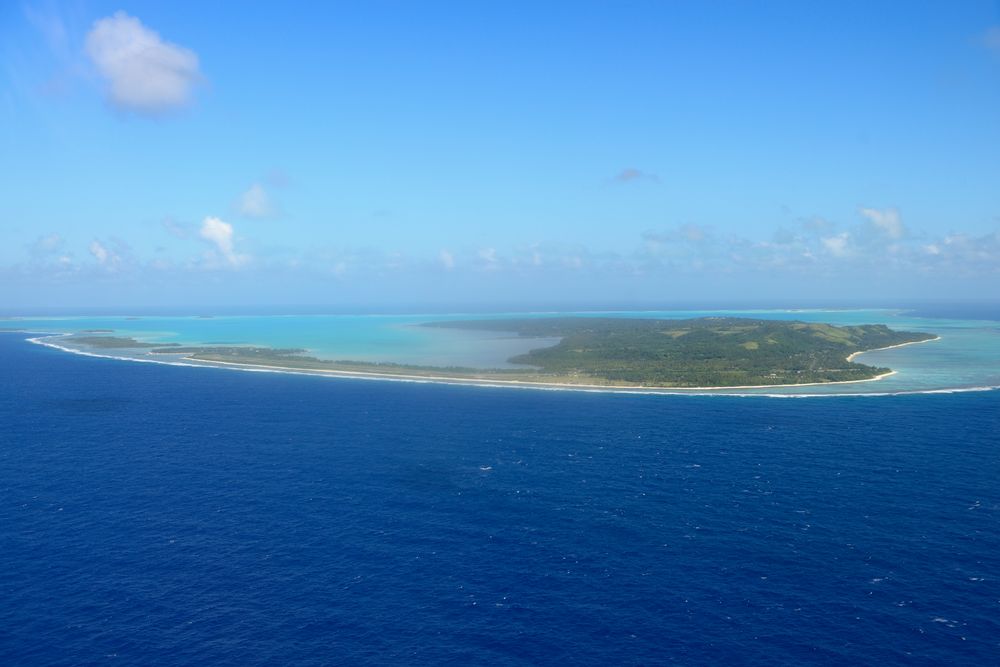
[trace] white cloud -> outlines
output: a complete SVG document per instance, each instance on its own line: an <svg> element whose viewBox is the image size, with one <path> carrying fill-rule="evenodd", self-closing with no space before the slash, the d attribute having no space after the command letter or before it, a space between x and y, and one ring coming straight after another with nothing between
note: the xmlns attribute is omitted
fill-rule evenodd
<svg viewBox="0 0 1000 667"><path fill-rule="evenodd" d="M111 270L117 269L121 263L121 257L118 253L96 239L89 244L88 249L90 253L101 267ZM118 241L114 245L121 245Z"/></svg>
<svg viewBox="0 0 1000 667"><path fill-rule="evenodd" d="M249 259L246 255L241 255L235 252L234 243L234 231L232 225L218 218L209 216L204 219L199 235L214 246L217 251L230 266L235 267L242 265Z"/></svg>
<svg viewBox="0 0 1000 667"><path fill-rule="evenodd" d="M90 244L89 249L90 253L95 257L100 264L105 264L110 256L109 252L102 244L95 240Z"/></svg>
<svg viewBox="0 0 1000 667"><path fill-rule="evenodd" d="M274 211L268 195L262 185L255 183L246 191L241 196L238 203L238 210L242 215L253 218L262 218L271 216Z"/></svg>
<svg viewBox="0 0 1000 667"><path fill-rule="evenodd" d="M205 239L216 245L220 252L226 255L233 255L233 229L231 225L215 217L206 217L203 222L200 232L200 236Z"/></svg>
<svg viewBox="0 0 1000 667"><path fill-rule="evenodd" d="M847 232L843 232L834 236L822 238L821 241L823 245L830 254L836 257L844 257L850 254L849 241L849 236Z"/></svg>
<svg viewBox="0 0 1000 667"><path fill-rule="evenodd" d="M450 270L455 267L455 261L454 257L451 252L445 249L442 249L439 254L439 258L441 263L444 268Z"/></svg>
<svg viewBox="0 0 1000 667"><path fill-rule="evenodd" d="M899 212L893 208L881 210L869 208L861 208L860 213L880 231L892 239L901 239L905 234L906 230L900 218Z"/></svg>
<svg viewBox="0 0 1000 667"><path fill-rule="evenodd" d="M144 114L156 114L186 106L190 100L194 84L201 79L197 54L188 49L162 40L158 34L146 27L138 19L119 11L112 16L96 20L86 38L85 46L86 52L102 76L107 80L109 100L119 108Z"/></svg>

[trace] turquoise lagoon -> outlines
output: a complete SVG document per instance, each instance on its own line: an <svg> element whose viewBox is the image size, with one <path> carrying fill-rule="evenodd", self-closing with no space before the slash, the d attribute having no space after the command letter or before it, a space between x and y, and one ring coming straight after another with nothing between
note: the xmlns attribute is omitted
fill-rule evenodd
<svg viewBox="0 0 1000 667"><path fill-rule="evenodd" d="M507 332L481 332L420 327L421 323L451 319L501 319L513 317L600 316L676 319L709 316L732 316L824 322L841 325L882 323L896 329L930 332L941 337L937 341L863 353L856 358L863 363L892 368L897 373L877 381L811 386L730 390L700 390L696 393L795 395L864 394L983 390L1000 387L1000 323L993 321L918 317L901 310L881 309L851 310L716 310L626 311L535 313L370 315L257 315L204 317L155 316L7 317L3 328L54 334L76 334L88 330L104 330L148 342L193 345L247 345L280 348L304 348L308 354L324 359L481 368L512 368L506 359L527 350L554 344L558 339L522 338ZM670 393L688 393L680 389Z"/></svg>

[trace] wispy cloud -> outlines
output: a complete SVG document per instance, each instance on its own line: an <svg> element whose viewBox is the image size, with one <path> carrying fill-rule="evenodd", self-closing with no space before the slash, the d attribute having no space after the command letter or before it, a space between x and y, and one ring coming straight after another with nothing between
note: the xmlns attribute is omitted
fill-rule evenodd
<svg viewBox="0 0 1000 667"><path fill-rule="evenodd" d="M123 268L130 260L131 249L125 242L119 239L112 239L110 243L104 242L94 238L88 246L88 250L91 255L96 261L99 267L110 272L116 272Z"/></svg>
<svg viewBox="0 0 1000 667"><path fill-rule="evenodd" d="M192 231L188 226L179 222L172 218L169 217L162 220L161 224L166 232L178 239L186 239L191 237Z"/></svg>
<svg viewBox="0 0 1000 667"><path fill-rule="evenodd" d="M900 239L906 234L906 230L901 220L899 213L896 209L892 208L882 210L864 207L858 210L862 216L866 219L881 233L886 235L891 239Z"/></svg>
<svg viewBox="0 0 1000 667"><path fill-rule="evenodd" d="M273 216L276 212L267 192L261 184L255 183L242 194L238 201L237 208L242 215L252 218L265 218Z"/></svg>
<svg viewBox="0 0 1000 667"><path fill-rule="evenodd" d="M643 241L652 247L680 243L700 243L709 239L712 235L710 230L702 226L691 224L685 224L678 227L666 230L648 230L642 234Z"/></svg>
<svg viewBox="0 0 1000 667"><path fill-rule="evenodd" d="M995 25L987 29L983 35L982 40L985 47L998 54L1000 54L1000 25Z"/></svg>
<svg viewBox="0 0 1000 667"><path fill-rule="evenodd" d="M476 254L480 268L491 271L499 269L501 265L498 256L497 248L491 247L486 247L478 250Z"/></svg>
<svg viewBox="0 0 1000 667"><path fill-rule="evenodd" d="M643 171L636 168L629 167L622 170L613 178L614 183L625 184L644 182L659 183L659 177L655 174Z"/></svg>
<svg viewBox="0 0 1000 667"><path fill-rule="evenodd" d="M995 232L977 236L959 233L933 238L907 230L899 210L863 208L858 210L863 222L845 226L824 220L821 226L805 220L795 229L780 229L769 237L759 239L736 235L722 236L709 233L693 236L684 226L647 232L642 236L643 246L634 256L622 258L629 263L646 257L641 270L655 272L664 268L683 271L705 270L723 273L778 271L788 275L811 279L817 276L842 277L870 274L881 275L888 271L904 275L932 275L939 272L942 277L1000 276L1000 233Z"/></svg>
<svg viewBox="0 0 1000 667"><path fill-rule="evenodd" d="M442 249L439 254L439 258L441 266L448 270L451 270L455 268L455 260L454 256L451 252L446 249Z"/></svg>
<svg viewBox="0 0 1000 667"><path fill-rule="evenodd" d="M109 261L111 254L109 250L98 241L94 239L89 246L89 251L95 258L99 264L105 264Z"/></svg>
<svg viewBox="0 0 1000 667"><path fill-rule="evenodd" d="M573 242L535 242L519 245L444 247L425 254L377 248L290 246L255 248L252 255L244 250L235 226L217 217L205 217L199 226L191 226L188 236L207 245L204 253L183 255L183 243L137 259L127 244L117 238L96 238L75 248L85 260L74 260L73 245L56 233L42 235L24 246L25 261L0 270L48 281L111 280L129 274L129 284L142 284L144 274L161 281L166 272L181 278L209 271L241 270L241 275L263 280L312 280L318 275L366 286L394 281L406 286L425 280L441 280L441 286L488 278L498 286L506 280L545 283L617 285L627 290L640 288L634 280L646 280L645 284L681 285L704 280L735 289L756 279L784 281L789 287L828 284L880 285L887 278L923 280L929 285L945 284L997 285L1000 280L1000 232L974 234L961 232L932 236L904 228L899 210L863 208L856 219L845 224L826 219L820 226L808 220L756 236L691 224L649 230L634 237L632 247L617 250L597 249Z"/></svg>
<svg viewBox="0 0 1000 667"><path fill-rule="evenodd" d="M49 48L58 56L66 56L69 52L69 45L68 32L62 16L51 8L31 6L26 4L22 8L25 18L44 38Z"/></svg>
<svg viewBox="0 0 1000 667"><path fill-rule="evenodd" d="M3 60L8 78L2 96L8 98L12 93L49 98L65 96L72 92L76 80L80 78L82 71L78 36L81 32L76 25L77 12L67 4L47 1L21 3L21 10L26 23L32 28L36 36L41 38L22 42L5 33L8 38L0 47L4 52Z"/></svg>
<svg viewBox="0 0 1000 667"><path fill-rule="evenodd" d="M194 87L201 77L197 55L191 50L163 40L156 32L146 27L136 18L120 11L111 16L97 20L86 37L85 48L87 54L107 84L107 97L116 108L141 114L156 115L186 106L191 100Z"/></svg>
<svg viewBox="0 0 1000 667"><path fill-rule="evenodd" d="M29 254L34 258L42 258L60 252L64 244L64 240L58 233L53 233L40 236L29 246Z"/></svg>

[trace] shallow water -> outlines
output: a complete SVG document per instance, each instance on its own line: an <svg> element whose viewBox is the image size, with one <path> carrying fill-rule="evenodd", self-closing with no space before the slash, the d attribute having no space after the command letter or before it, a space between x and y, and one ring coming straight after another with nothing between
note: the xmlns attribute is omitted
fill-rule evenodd
<svg viewBox="0 0 1000 667"><path fill-rule="evenodd" d="M420 327L420 323L449 319L490 319L510 317L546 317L556 313L507 313L503 314L397 315L272 315L205 317L91 317L21 318L6 320L5 326L32 330L70 333L88 329L110 329L120 336L130 336L146 341L200 345L248 345L305 348L310 355L332 360L376 361L445 367L509 368L508 358L531 349L553 345L557 339L529 339L502 332L481 332ZM557 315L678 318L727 315L844 324L886 324L897 329L936 333L942 340L899 348L865 353L857 357L860 362L892 368L897 373L876 382L739 390L747 394L804 395L893 393L979 389L1000 386L1000 323L994 321L920 317L897 310L867 309L859 310L797 310L627 311L561 313Z"/></svg>

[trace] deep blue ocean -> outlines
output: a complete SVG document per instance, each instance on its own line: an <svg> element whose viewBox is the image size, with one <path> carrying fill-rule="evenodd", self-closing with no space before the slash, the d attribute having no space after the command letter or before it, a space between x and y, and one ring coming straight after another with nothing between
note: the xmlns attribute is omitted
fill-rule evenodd
<svg viewBox="0 0 1000 667"><path fill-rule="evenodd" d="M82 357L26 343L24 334L0 333L0 665L503 664L997 664L1000 653L1000 392L797 399L593 394L392 383L186 368Z"/></svg>

